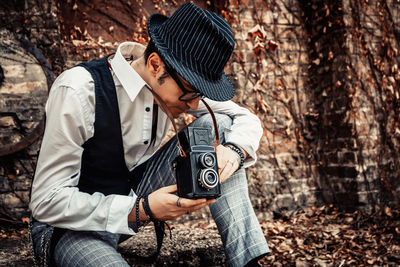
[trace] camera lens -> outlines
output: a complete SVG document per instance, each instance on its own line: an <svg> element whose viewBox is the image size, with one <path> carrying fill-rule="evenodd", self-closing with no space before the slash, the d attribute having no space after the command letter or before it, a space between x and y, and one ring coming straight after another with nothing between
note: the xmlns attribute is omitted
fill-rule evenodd
<svg viewBox="0 0 400 267"><path fill-rule="evenodd" d="M204 169L200 171L199 182L202 187L208 190L209 190L215 187L218 183L218 176L217 172L213 169Z"/></svg>
<svg viewBox="0 0 400 267"><path fill-rule="evenodd" d="M211 168L215 165L216 161L214 154L207 152L208 153L201 154L199 160L201 165L205 168Z"/></svg>

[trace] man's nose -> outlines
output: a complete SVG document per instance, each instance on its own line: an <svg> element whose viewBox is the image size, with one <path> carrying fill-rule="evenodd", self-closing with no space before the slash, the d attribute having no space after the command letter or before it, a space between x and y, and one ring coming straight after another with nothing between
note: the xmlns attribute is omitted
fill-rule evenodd
<svg viewBox="0 0 400 267"><path fill-rule="evenodd" d="M192 100L187 102L187 104L190 108L192 110L197 110L198 108L199 102L201 97L200 96Z"/></svg>

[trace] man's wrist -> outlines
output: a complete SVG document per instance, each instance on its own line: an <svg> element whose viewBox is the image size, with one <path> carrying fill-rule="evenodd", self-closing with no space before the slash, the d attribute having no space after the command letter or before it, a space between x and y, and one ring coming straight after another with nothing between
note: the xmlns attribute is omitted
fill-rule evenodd
<svg viewBox="0 0 400 267"><path fill-rule="evenodd" d="M151 211L148 198L148 195L145 195L143 198L143 208L146 215L149 219L150 221L155 222L157 221L154 217L153 213Z"/></svg>
<svg viewBox="0 0 400 267"><path fill-rule="evenodd" d="M141 220L149 221L150 219L150 218L145 211L144 204L144 198L142 198L140 202L141 202L140 206L141 206L140 212L141 210L140 216L141 214Z"/></svg>
<svg viewBox="0 0 400 267"><path fill-rule="evenodd" d="M239 167L237 168L240 168L241 162L241 158L239 154L240 153L238 153L235 151L231 149L231 150L235 152L234 154L237 160L238 164ZM232 146L228 145L228 149L229 148Z"/></svg>
<svg viewBox="0 0 400 267"><path fill-rule="evenodd" d="M147 221L151 220L149 218L146 214L143 207L143 198L141 198L139 204L139 220L145 222L143 221ZM136 220L136 204L137 202L135 200L135 204L131 212L128 216L128 221L131 222L136 222L137 218Z"/></svg>
<svg viewBox="0 0 400 267"><path fill-rule="evenodd" d="M242 167L244 163L245 158L245 154L241 148L236 145L232 143L226 143L223 145L229 148L233 151L236 152L240 159L239 164L239 165L238 169L242 168Z"/></svg>

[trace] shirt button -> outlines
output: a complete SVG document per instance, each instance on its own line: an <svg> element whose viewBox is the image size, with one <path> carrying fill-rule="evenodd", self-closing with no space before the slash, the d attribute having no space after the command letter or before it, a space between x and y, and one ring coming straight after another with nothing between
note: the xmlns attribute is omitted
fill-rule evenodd
<svg viewBox="0 0 400 267"><path fill-rule="evenodd" d="M146 107L145 110L147 112L149 112L151 110L150 107Z"/></svg>
<svg viewBox="0 0 400 267"><path fill-rule="evenodd" d="M147 140L143 142L145 143L143 144L148 144L148 140Z"/></svg>

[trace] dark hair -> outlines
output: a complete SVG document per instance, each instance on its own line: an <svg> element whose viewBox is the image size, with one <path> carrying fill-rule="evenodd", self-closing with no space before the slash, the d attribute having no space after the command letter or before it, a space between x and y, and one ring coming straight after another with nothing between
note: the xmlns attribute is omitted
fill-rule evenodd
<svg viewBox="0 0 400 267"><path fill-rule="evenodd" d="M159 56L160 54L153 41L151 39L147 46L144 52L145 65L146 64L147 64L148 59L151 53L156 52ZM158 81L160 85L164 83L166 78L170 76L168 72L164 70L164 73L159 77ZM163 58L162 61L164 62ZM161 59L161 56L160 57Z"/></svg>
<svg viewBox="0 0 400 267"><path fill-rule="evenodd" d="M153 41L151 39L147 46L144 52L145 65L146 63L147 65L147 61L151 53L156 52L158 54L159 54L158 50L155 45Z"/></svg>

